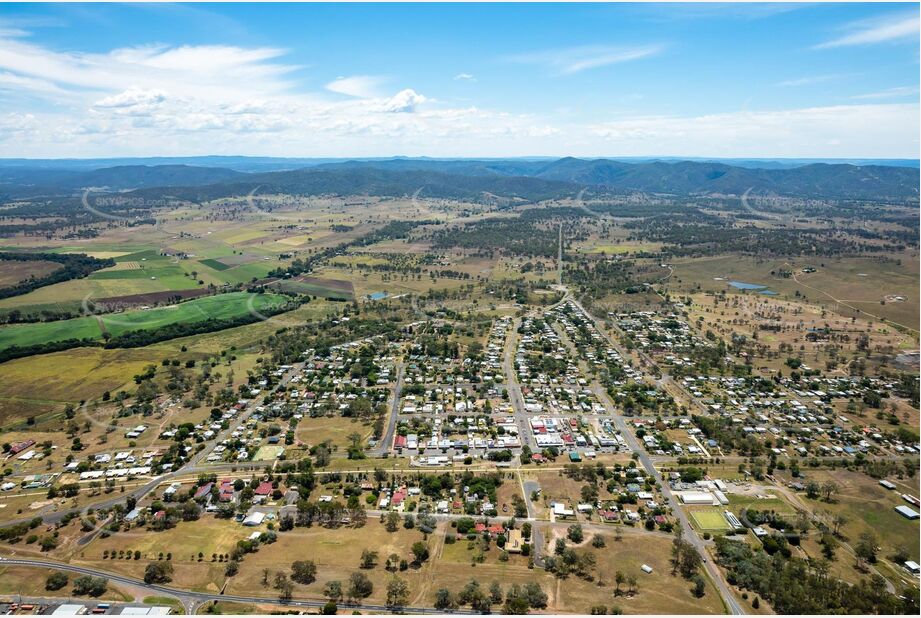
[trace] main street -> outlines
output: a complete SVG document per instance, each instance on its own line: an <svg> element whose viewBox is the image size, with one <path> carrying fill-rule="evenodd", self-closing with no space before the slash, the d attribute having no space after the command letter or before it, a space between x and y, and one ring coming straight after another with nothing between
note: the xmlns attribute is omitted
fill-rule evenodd
<svg viewBox="0 0 921 618"><path fill-rule="evenodd" d="M622 415L618 414L606 391L597 381L593 380L594 391L610 409L614 410L613 419L615 424L631 450L637 455L639 461L648 474L654 478L673 513L680 523L684 532L684 538L694 546L704 560L703 565L720 594L725 605L732 614L745 614L746 612L738 602L718 569L712 560L707 559L708 554L705 543L693 527L674 494L655 466L647 451L638 441ZM613 342L606 332L593 315L586 311L578 301L571 297L571 302L590 320L607 343L613 346Z"/></svg>

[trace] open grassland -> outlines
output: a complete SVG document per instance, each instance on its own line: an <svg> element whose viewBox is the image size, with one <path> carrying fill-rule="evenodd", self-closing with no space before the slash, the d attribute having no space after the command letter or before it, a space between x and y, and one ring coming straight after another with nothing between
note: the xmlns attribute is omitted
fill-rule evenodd
<svg viewBox="0 0 921 618"><path fill-rule="evenodd" d="M19 595L26 597L58 597L62 600L80 598L72 595L73 581L78 575L68 573L69 584L58 591L50 591L45 589L45 582L48 576L55 572L53 569L38 568L15 566L0 566L0 595L11 597ZM124 592L116 585L109 583L106 592L99 597L91 600L123 602L132 601L135 597Z"/></svg>
<svg viewBox="0 0 921 618"><path fill-rule="evenodd" d="M133 349L107 350L100 348L77 348L40 356L16 359L3 364L0 380L0 425L6 425L12 421L21 420L28 416L38 416L60 410L64 403L73 403L98 397L106 390L114 392L129 383L133 384L132 377L143 372L147 365L158 362L159 358L143 348Z"/></svg>
<svg viewBox="0 0 921 618"><path fill-rule="evenodd" d="M368 524L359 529L346 528L332 529L318 527L302 528L280 535L278 543L262 546L257 553L249 556L240 564L240 572L227 584L227 592L233 594L265 594L265 587L262 581L264 568L269 570L273 578L276 571L289 572L291 563L298 559L313 559L318 566L317 581L307 585L295 584L295 596L322 598L322 591L326 581L341 580L346 588L350 574L358 570L362 551L367 549L379 552L379 563L375 568L362 570L374 583L374 591L368 601L384 603L386 595L386 586L392 575L383 568L385 562L392 553L411 561L410 548L414 542L423 540L424 535L416 529L408 530L401 527L391 534L375 519L369 518ZM411 596L421 585L423 569L410 569L399 574L410 583ZM435 535L430 535L429 546L434 550L436 541Z"/></svg>
<svg viewBox="0 0 921 618"><path fill-rule="evenodd" d="M916 330L919 317L918 255L907 253L893 255L887 260L870 257L823 257L812 260L791 260L780 258L758 258L743 256L724 256L700 258L681 258L673 261L674 273L667 285L672 292L711 291L753 295L757 292L740 292L729 286L728 281L733 280L766 286L788 300L807 300L838 312L847 317L873 318L879 316ZM881 302L889 295L901 295L905 300ZM793 271L795 276L784 278L776 274L783 270ZM807 266L815 267L817 272L805 274L800 271Z"/></svg>
<svg viewBox="0 0 921 618"><path fill-rule="evenodd" d="M918 482L914 479L902 483L898 490L887 490L878 484L877 480L861 473L842 470L818 470L809 472L808 477L821 483L830 480L838 484L840 490L832 503L802 498L813 512L820 513L841 514L848 519L842 530L849 543L856 544L861 533L870 532L879 540L880 556L890 556L899 545L907 546L912 560L919 561L919 521L906 519L894 510L894 506L905 505L915 509L900 497L900 493L918 494Z"/></svg>
<svg viewBox="0 0 921 618"><path fill-rule="evenodd" d="M371 424L365 424L353 418L333 417L315 417L306 417L299 420L295 434L297 441L308 446L314 446L326 441L330 442L336 448L344 450L349 446L348 436L354 433L358 433L364 442L371 436L372 428Z"/></svg>
<svg viewBox="0 0 921 618"><path fill-rule="evenodd" d="M215 518L208 515L194 522L181 522L173 528L159 532L151 532L142 528L129 530L104 538L98 538L87 545L79 549L82 560L103 561L103 552L110 553L114 551L140 551L142 560L150 561L157 560L161 552L165 555L170 552L174 563L198 563L198 554L202 553L210 561L213 554L229 553L239 540L246 539L256 529L245 527L234 521ZM113 565L119 561L110 561Z"/></svg>
<svg viewBox="0 0 921 618"><path fill-rule="evenodd" d="M197 322L210 319L227 320L245 315L252 310L263 311L282 303L283 297L270 294L252 294L240 292L200 298L175 305L143 310L128 311L121 313L82 317L67 320L3 326L0 330L0 350L12 346L27 346L74 338L100 340L107 333L113 337L130 331L158 329L173 324Z"/></svg>

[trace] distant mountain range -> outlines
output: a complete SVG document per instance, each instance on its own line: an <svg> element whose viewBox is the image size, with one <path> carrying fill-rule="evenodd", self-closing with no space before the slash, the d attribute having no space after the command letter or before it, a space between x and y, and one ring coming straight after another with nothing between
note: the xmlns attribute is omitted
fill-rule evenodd
<svg viewBox="0 0 921 618"><path fill-rule="evenodd" d="M56 168L53 161L0 160L0 192L8 198L71 193L90 187L116 191L137 190L147 194L167 194L195 201L248 193L258 186L261 193L320 194L398 196L410 195L421 189L423 196L478 201L489 196L533 201L574 195L585 188L594 193L642 192L683 196L740 195L750 189L756 194L811 198L917 201L920 169L911 166L808 163L800 165L765 162L765 168L721 162L677 160L627 161L612 159L450 159L404 158L353 160L305 160L233 157L207 157L207 163L223 161L235 167L173 163L83 167L87 162L61 161ZM272 169L281 164L301 163L296 169ZM250 161L249 172L236 169L241 161Z"/></svg>

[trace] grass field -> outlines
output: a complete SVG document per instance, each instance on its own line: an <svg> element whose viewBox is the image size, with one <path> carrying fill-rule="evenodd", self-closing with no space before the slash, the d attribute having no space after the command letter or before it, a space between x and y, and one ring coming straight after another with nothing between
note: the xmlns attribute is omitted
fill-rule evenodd
<svg viewBox="0 0 921 618"><path fill-rule="evenodd" d="M216 259L208 259L199 260L199 263L203 265L218 271L223 271L232 267Z"/></svg>
<svg viewBox="0 0 921 618"><path fill-rule="evenodd" d="M699 529L708 531L715 530L727 530L731 528L726 520L723 511L718 508L712 507L713 508L689 509L689 513Z"/></svg>
<svg viewBox="0 0 921 618"><path fill-rule="evenodd" d="M143 372L147 365L158 362L161 355L142 348L113 350L98 348L77 348L45 355L16 359L3 364L2 378L0 382L0 426L31 416L40 416L58 411L67 402L77 403L82 399L88 400L99 396L106 390L114 392L132 381L132 376Z"/></svg>
<svg viewBox="0 0 921 618"><path fill-rule="evenodd" d="M129 331L155 329L178 323L192 323L208 319L230 319L247 314L251 307L261 311L283 302L284 298L273 294L255 295L243 292L239 292L201 298L170 306L112 314L75 318L68 320L4 326L0 330L0 350L14 345L23 346L40 344L72 338L100 340L106 333L115 336Z"/></svg>
<svg viewBox="0 0 921 618"><path fill-rule="evenodd" d="M856 543L860 534L870 532L878 538L882 555L890 555L897 546L904 544L909 548L911 559L919 561L919 522L906 519L893 510L895 506L909 504L900 498L900 492L918 494L918 480L907 481L898 491L889 491L880 486L877 480L861 473L842 470L809 471L808 477L821 483L830 480L838 484L840 490L832 504L802 497L815 512L822 511L844 515L848 521L843 528L844 533L851 543Z"/></svg>
<svg viewBox="0 0 921 618"><path fill-rule="evenodd" d="M55 570L13 566L0 566L0 595L8 597L19 595L30 597L59 597L63 599L73 599L72 584L77 575L68 574L69 584L60 590L56 591L49 591L45 589L45 579ZM133 596L125 593L116 585L109 583L105 594L93 600L122 602L133 601Z"/></svg>
<svg viewBox="0 0 921 618"><path fill-rule="evenodd" d="M353 418L331 417L324 416L315 418L306 417L299 420L296 431L296 439L309 446L313 446L328 440L336 447L344 449L349 445L348 436L353 433L359 433L365 441L371 436L372 428L370 424L364 424Z"/></svg>

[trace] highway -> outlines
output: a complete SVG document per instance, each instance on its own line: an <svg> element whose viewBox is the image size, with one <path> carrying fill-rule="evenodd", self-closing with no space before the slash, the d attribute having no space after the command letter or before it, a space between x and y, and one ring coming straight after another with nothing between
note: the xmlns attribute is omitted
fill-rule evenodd
<svg viewBox="0 0 921 618"><path fill-rule="evenodd" d="M0 558L0 566L22 566L54 569L78 574L104 578L113 582L175 597L182 603L188 613L193 613L199 605L212 601L227 601L254 604L278 604L294 607L317 608L323 607L327 601L296 598L282 600L277 597L262 597L209 593L176 589L168 586L146 583L141 580L101 570L48 560L12 558ZM441 614L445 612L434 608L402 606L398 608L394 608L384 605L342 602L337 604L340 609L352 609L376 612L391 613L398 609L402 612L422 614ZM461 614L474 614L478 612L460 609L451 612Z"/></svg>

